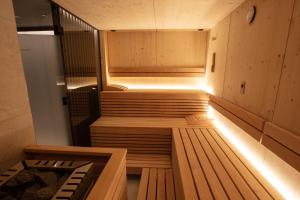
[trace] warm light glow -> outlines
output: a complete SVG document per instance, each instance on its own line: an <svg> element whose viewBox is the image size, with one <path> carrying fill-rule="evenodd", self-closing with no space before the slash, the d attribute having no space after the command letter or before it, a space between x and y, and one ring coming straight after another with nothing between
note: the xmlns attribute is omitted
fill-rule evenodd
<svg viewBox="0 0 300 200"><path fill-rule="evenodd" d="M221 118L219 113L210 106L209 107L208 115L213 119L214 124L221 134L222 133L226 138L229 142L239 150L241 154L245 156L245 157L271 184L285 199L300 199L299 194L296 194L294 190L290 186L288 183L283 182L279 175L273 170L272 163L268 163L264 158L264 156L260 156L254 151L252 146L248 143L250 142L242 139L244 138L238 136L238 134L231 130Z"/></svg>
<svg viewBox="0 0 300 200"><path fill-rule="evenodd" d="M213 88L210 87L206 85L203 87L203 90L212 95L214 95L215 94Z"/></svg>
<svg viewBox="0 0 300 200"><path fill-rule="evenodd" d="M125 86L129 89L133 89L137 90L139 89L143 90L147 89L151 90L155 89L156 90L163 90L167 89L172 90L203 90L203 87L195 85L196 86L186 85L178 85L174 84L170 85L166 84L158 85L160 84L152 84L154 85L148 84L143 85L127 84L122 84Z"/></svg>
<svg viewBox="0 0 300 200"><path fill-rule="evenodd" d="M109 83L112 84L121 85L133 90L199 90L204 91L210 94L213 94L213 89L205 85L204 82L203 78L199 78L191 77L193 78L171 77L164 78L162 77L137 77L133 78L123 77L111 77Z"/></svg>
<svg viewBox="0 0 300 200"><path fill-rule="evenodd" d="M18 32L18 34L25 35L54 35L54 31L26 31L22 32Z"/></svg>
<svg viewBox="0 0 300 200"><path fill-rule="evenodd" d="M95 77L68 77L66 78L67 84L67 89L70 90L76 89L79 88L93 85L97 85L97 78Z"/></svg>

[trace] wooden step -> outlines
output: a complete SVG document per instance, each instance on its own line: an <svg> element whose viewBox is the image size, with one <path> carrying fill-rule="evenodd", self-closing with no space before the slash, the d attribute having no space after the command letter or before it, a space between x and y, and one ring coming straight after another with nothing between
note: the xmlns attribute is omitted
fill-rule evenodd
<svg viewBox="0 0 300 200"><path fill-rule="evenodd" d="M127 174L141 174L143 168L160 168L165 169L172 168L171 161L171 156L169 155L148 154L147 154L127 154L126 164L127 168Z"/></svg>
<svg viewBox="0 0 300 200"><path fill-rule="evenodd" d="M150 168L143 168L142 171L141 179L137 199L140 200L165 200L163 199L170 200L174 200L175 198L174 184L173 177L173 173L172 169Z"/></svg>

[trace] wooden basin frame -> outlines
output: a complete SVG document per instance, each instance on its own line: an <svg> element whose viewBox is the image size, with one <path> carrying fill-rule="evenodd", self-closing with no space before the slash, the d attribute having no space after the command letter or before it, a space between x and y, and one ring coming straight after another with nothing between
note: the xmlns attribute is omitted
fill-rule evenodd
<svg viewBox="0 0 300 200"><path fill-rule="evenodd" d="M127 150L125 149L108 148L88 147L61 146L31 145L28 145L24 150L27 158L34 159L43 159L76 160L87 160L92 161L99 164L103 164L103 158L107 158L104 159L106 163L100 175L97 179L94 185L87 198L89 200L95 200L122 199L126 199L127 197L126 167L126 158Z"/></svg>

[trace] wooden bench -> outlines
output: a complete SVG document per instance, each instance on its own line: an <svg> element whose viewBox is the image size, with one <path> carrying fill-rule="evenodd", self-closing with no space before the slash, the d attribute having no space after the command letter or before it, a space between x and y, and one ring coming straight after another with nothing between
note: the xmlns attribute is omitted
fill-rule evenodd
<svg viewBox="0 0 300 200"><path fill-rule="evenodd" d="M212 128L173 128L173 143L172 162L175 179L176 195L177 199L264 199L283 199L265 179L246 162L244 158L235 153L231 148L216 130Z"/></svg>
<svg viewBox="0 0 300 200"><path fill-rule="evenodd" d="M262 138L262 142L261 143L269 149L286 162L294 168L300 172L300 137L270 122L266 122L264 129L264 134Z"/></svg>
<svg viewBox="0 0 300 200"><path fill-rule="evenodd" d="M171 154L172 127L182 127L195 126L193 125L189 125L185 118L170 118L144 117L101 117L90 126L91 140L92 146L99 147L108 147L127 148L129 154ZM200 123L202 127L212 127L212 123L208 120L204 120ZM199 127L199 124L195 125Z"/></svg>
<svg viewBox="0 0 300 200"><path fill-rule="evenodd" d="M296 134L285 129L254 114L220 97L212 96L211 94L209 104L219 112L225 116L234 123L270 150L294 168L300 172L300 137ZM190 123L196 123L195 117L186 117Z"/></svg>
<svg viewBox="0 0 300 200"><path fill-rule="evenodd" d="M205 92L197 91L176 91L154 90L129 90L125 91L102 91L100 94L101 99L100 101L102 116L133 117L182 117L207 111L208 107L208 103L209 97Z"/></svg>
<svg viewBox="0 0 300 200"><path fill-rule="evenodd" d="M127 174L138 174L138 175L142 173L142 169L145 168L157 168L168 169L172 168L171 161L171 156L169 155L149 154L127 154L126 161L127 170Z"/></svg>
<svg viewBox="0 0 300 200"><path fill-rule="evenodd" d="M172 169L152 168L143 168L141 178L137 199L140 200L165 200L163 199L170 200L174 200L175 198L175 192L174 187L173 174Z"/></svg>

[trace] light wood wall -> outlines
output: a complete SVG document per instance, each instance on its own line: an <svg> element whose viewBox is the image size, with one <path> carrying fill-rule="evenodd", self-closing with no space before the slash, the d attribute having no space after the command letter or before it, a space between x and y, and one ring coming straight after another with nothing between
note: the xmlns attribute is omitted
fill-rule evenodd
<svg viewBox="0 0 300 200"><path fill-rule="evenodd" d="M34 133L31 112L28 97L25 79L20 53L19 42L17 36L15 19L12 2L11 0L1 0L0 3L0 56L1 63L0 64L0 86L1 84L0 108L0 172L4 170L21 159L23 148L30 143L34 143Z"/></svg>
<svg viewBox="0 0 300 200"><path fill-rule="evenodd" d="M108 32L108 54L110 67L155 67L153 66L162 67L199 67L205 65L206 57L206 40L207 32L203 31L121 31L119 32Z"/></svg>
<svg viewBox="0 0 300 200"><path fill-rule="evenodd" d="M207 83L212 89L216 96L220 96L241 107L298 135L300 135L300 97L299 66L300 62L299 49L299 42L300 28L299 23L300 5L300 0L280 0L276 1L268 0L264 1L254 0L247 0L210 31L207 66ZM246 16L249 9L253 4L257 7L257 15L255 20L250 26L246 21ZM210 72L211 60L211 54L216 51L216 65L215 72ZM246 82L245 93L241 93L241 83Z"/></svg>
<svg viewBox="0 0 300 200"><path fill-rule="evenodd" d="M207 31L202 31L190 30L184 31L174 30L170 31L164 30L165 31L144 30L140 31L135 30L131 31L127 31L107 32L107 61L106 65L108 69L116 69L119 71L124 67L124 72L128 72L128 67L132 67L133 70L140 73L124 73L112 74L109 80L109 84L116 84L123 85L130 88L137 88L141 86L148 88L169 88L173 85L180 86L191 89L197 89L204 79L203 77L205 70L207 43ZM190 71L200 71L196 73L186 73ZM163 73L158 72L163 71Z"/></svg>

